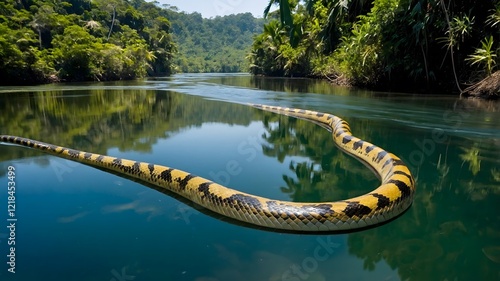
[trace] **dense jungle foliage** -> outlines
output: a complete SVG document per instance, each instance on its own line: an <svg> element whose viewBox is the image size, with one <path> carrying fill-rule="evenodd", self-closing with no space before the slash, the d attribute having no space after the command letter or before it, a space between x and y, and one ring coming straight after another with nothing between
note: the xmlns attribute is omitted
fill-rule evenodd
<svg viewBox="0 0 500 281"><path fill-rule="evenodd" d="M148 2L140 0L6 0L0 2L0 84L8 85L17 84L29 84L60 81L97 81L131 79L147 76L166 75L176 71L187 72L231 72L248 71L248 63L245 58L252 44L252 37L262 31L263 19L256 19L250 14L233 15L211 19L203 19L199 13L185 14L168 5L160 6L158 2Z"/></svg>
<svg viewBox="0 0 500 281"><path fill-rule="evenodd" d="M174 63L178 72L188 72L192 73L203 72L249 72L249 64L246 58L251 49L254 35L261 33L264 22L263 18L254 18L251 13L247 13L207 19L202 17L200 13L195 13L187 14L182 12L180 13L170 7L168 17L172 24L171 30L173 38L177 45L178 51L174 58Z"/></svg>
<svg viewBox="0 0 500 281"><path fill-rule="evenodd" d="M62 80L68 81L130 79L147 75L170 74L172 66L172 56L175 49L170 32L170 22L162 14L162 10L153 4L140 0L127 1L117 0L4 0L0 4L0 76L4 84L23 84Z"/></svg>
<svg viewBox="0 0 500 281"><path fill-rule="evenodd" d="M500 55L500 0L332 0L308 0L304 1L292 0L270 0L266 13L271 20L265 25L262 33L255 38L250 56L252 73L257 74L277 76L307 76L326 77L340 83L386 89L418 89L425 90L432 89L461 91L466 85L492 74L497 67ZM269 13L269 9L274 5L279 6L277 11Z"/></svg>

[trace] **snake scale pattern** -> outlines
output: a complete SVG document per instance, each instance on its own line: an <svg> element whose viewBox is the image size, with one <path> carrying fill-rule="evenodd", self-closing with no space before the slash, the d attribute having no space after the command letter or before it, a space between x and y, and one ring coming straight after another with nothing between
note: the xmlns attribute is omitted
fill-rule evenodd
<svg viewBox="0 0 500 281"><path fill-rule="evenodd" d="M139 179L162 189L168 190L212 211L234 219L259 226L280 230L299 232L340 231L349 231L382 223L395 217L402 213L412 204L415 191L415 182L409 170L400 158L370 143L353 136L347 122L334 115L306 110L252 104L251 106L267 111L307 120L319 125L331 132L335 143L340 149L371 167L381 179L381 185L365 195L335 202L307 203L279 201L248 194L228 188L204 178L173 168L86 152L16 136L0 135L0 142L15 144L43 151L53 155Z"/></svg>

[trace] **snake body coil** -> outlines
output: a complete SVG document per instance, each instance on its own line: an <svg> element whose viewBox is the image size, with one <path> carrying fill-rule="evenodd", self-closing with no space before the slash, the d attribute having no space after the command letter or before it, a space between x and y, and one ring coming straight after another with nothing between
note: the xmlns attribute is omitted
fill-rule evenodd
<svg viewBox="0 0 500 281"><path fill-rule="evenodd" d="M228 188L198 176L176 169L149 163L134 161L76 150L25 138L5 135L0 135L0 142L11 143L33 148L60 157L117 172L149 183L178 194L210 210L228 217L248 223L275 229L298 231L346 231L378 224L399 215L411 205L415 190L414 180L407 166L396 156L372 144L355 137L351 133L348 123L336 116L313 111L260 105L251 105L260 109L311 121L323 127L332 133L333 139L340 148L368 165L380 176L381 184L378 188L362 196L336 202L304 203L273 200L245 193Z"/></svg>

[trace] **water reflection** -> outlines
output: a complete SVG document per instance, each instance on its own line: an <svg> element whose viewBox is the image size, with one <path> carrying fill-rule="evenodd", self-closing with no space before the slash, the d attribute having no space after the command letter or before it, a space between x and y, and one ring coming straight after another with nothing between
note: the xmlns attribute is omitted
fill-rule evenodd
<svg viewBox="0 0 500 281"><path fill-rule="evenodd" d="M250 89L270 90L279 92L298 93L332 94L343 96L350 95L371 96L375 93L373 92L356 89L350 89L346 87L340 87L332 86L332 84L324 80L315 80L299 78L289 78L271 77L253 76L249 77L245 75L234 75L230 76L220 76L212 77L206 81L210 83L219 84L236 87L240 87Z"/></svg>
<svg viewBox="0 0 500 281"><path fill-rule="evenodd" d="M331 94L332 88L318 81L279 79L239 76L207 76L202 81L236 87L269 90L269 100L273 100L273 91L302 92L301 100L289 101L304 107L332 111L342 106L355 135L391 151L406 160L417 179L416 199L410 210L397 220L377 228L335 237L335 241L345 247L346 254L337 248L325 263L319 263L315 271L308 273L309 280L329 280L339 275L354 280L355 273L344 275L355 263L344 263L347 256L361 261L368 280L387 277L382 265L397 272L396 280L495 280L499 277L500 221L497 208L500 194L500 136L497 106L434 98L426 100L397 96L390 99L376 99L377 94L366 94L366 100L349 97L349 90L335 90L335 95L346 95L340 99L308 93ZM159 142L184 132L200 131L195 142L202 149L213 149L204 145L204 136L217 135L217 142L226 142L225 135L235 130L235 125L248 128L252 122L261 124L266 131L262 136L262 156L284 164L285 170L268 171L277 175L281 193L292 201L329 201L352 197L372 190L380 182L370 170L335 147L328 132L307 122L253 109L240 105L206 100L198 97L180 94L174 90L130 88L120 88L53 90L0 95L0 133L19 135L102 154L113 148L123 151L143 152L160 152L154 148ZM283 274L293 265L299 265L311 255L317 245L315 236L283 235L240 227L231 228L226 222L205 221L223 229L214 233L202 232L204 216L188 217L190 223L186 224L186 212L193 210L185 205L164 207L144 199L127 198L118 202L103 202L101 207L64 213L56 218L59 224L74 225L99 215L146 215L132 222L145 228L149 222L155 222L154 234L161 229L158 240L161 251L152 246L148 254L155 258L146 259L134 267L145 276L158 279L165 276L181 280L282 280ZM33 157L34 151L1 146L0 166L8 165L12 160ZM197 274L182 279L184 269L176 273L155 264L156 259L172 260L176 268L182 268L194 259L199 262L189 268ZM261 162L256 161L248 164L249 175L241 174L238 180L254 184L263 173L259 166ZM429 143L436 128L444 130L446 141ZM182 85L194 83L198 91L214 91L212 87L189 80ZM46 158L30 158L42 170L50 164ZM181 243L165 248L165 232ZM442 114L451 109L450 116L463 117L447 124ZM199 164L208 174L217 159L208 159L206 166ZM206 128L210 123L218 123L217 132ZM222 150L209 157L222 157ZM4 176L6 169L1 168L0 175ZM185 256L178 256L173 253L183 252ZM111 278L108 269L103 275ZM208 263L197 268L201 261ZM165 216L176 222L165 221ZM155 85L150 81L148 87Z"/></svg>
<svg viewBox="0 0 500 281"><path fill-rule="evenodd" d="M364 260L366 270L374 270L376 263L384 259L393 269L397 267L401 280L465 280L476 278L483 280L495 279L500 271L489 263L494 259L500 236L500 220L495 209L500 194L497 167L500 161L496 158L484 155L498 155L499 147L489 140L483 140L480 145L457 136L451 136L447 143L433 143L433 151L424 159L412 167L418 179L417 184L418 188L417 197L410 211L397 220L386 226L363 232L350 234L348 240L349 252ZM307 161L299 163L290 161L290 169L294 171L295 177L283 176L286 186L282 188L283 192L289 193L293 200L307 200L316 201L346 198L366 192L366 188L362 188L358 183L367 184L372 188L378 185L365 167L357 165L328 145L331 140L329 134L315 133L308 123L282 117L266 115L263 120L270 134L266 139L270 144L263 152L282 160L293 155L307 157ZM365 126L358 120L353 120L350 125L357 134L375 139L374 143L382 143L387 147L404 147L399 151L412 151L413 139L426 139L417 132L405 131L407 145L401 143L402 138L389 135L375 137L380 127L376 122L367 122ZM339 179L342 175L352 171L351 176ZM485 248L489 250L483 255L479 253ZM342 189L334 188L340 184ZM471 267L483 270L471 270ZM401 156L409 155L401 152Z"/></svg>
<svg viewBox="0 0 500 281"><path fill-rule="evenodd" d="M224 107L219 106L213 102L208 102L192 97L168 91L134 90L109 90L100 90L45 91L41 93L26 92L0 95L0 124L2 124L2 133L27 137L98 153L103 153L110 147L117 147L121 150L132 150L146 152L151 151L151 147L158 139L167 137L166 133L171 134L190 127L197 127L206 122L217 122L221 120L232 120L227 123L248 125L250 121L251 111L241 111L239 106L230 104ZM23 157L30 154L30 150L12 150L0 156L0 160Z"/></svg>
<svg viewBox="0 0 500 281"><path fill-rule="evenodd" d="M263 146L263 154L275 157L281 162L288 161L289 170L293 172L293 176L283 175L283 180L286 185L280 189L285 193L290 194L290 200L299 202L303 201L312 202L340 200L364 194L377 185L377 177L365 166L340 150L334 145L331 134L325 130L306 121L278 115L263 111L263 122L267 132L265 139L268 143ZM364 130L356 130L361 135L369 134ZM366 126L354 122L361 129Z"/></svg>

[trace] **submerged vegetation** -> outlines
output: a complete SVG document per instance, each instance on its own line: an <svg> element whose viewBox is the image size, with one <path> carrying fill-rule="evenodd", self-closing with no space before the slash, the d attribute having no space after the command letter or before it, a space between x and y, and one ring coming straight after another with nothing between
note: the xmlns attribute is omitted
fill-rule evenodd
<svg viewBox="0 0 500 281"><path fill-rule="evenodd" d="M257 74L280 76L304 76L327 77L341 83L376 88L404 90L414 89L427 90L447 90L462 91L462 87L490 75L497 69L500 50L500 4L499 0L476 1L454 0L345 0L323 1L271 0L266 10L271 21L266 24L262 33L255 38L250 57L252 73ZM272 5L279 5L279 10L268 13Z"/></svg>

